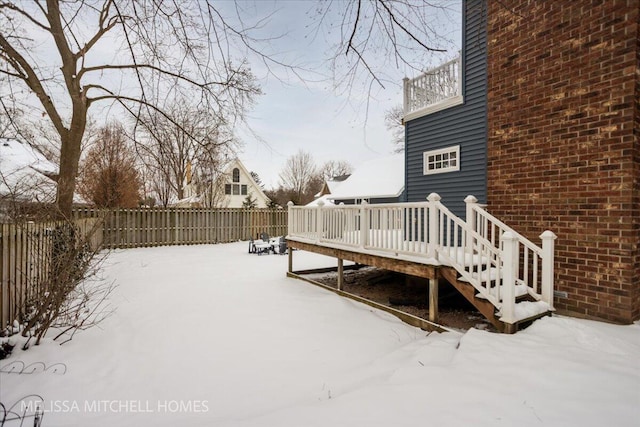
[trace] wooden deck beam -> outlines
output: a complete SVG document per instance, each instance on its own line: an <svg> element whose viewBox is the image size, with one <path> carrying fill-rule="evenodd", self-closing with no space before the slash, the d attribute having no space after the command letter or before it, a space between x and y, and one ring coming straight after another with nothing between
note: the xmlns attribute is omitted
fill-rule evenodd
<svg viewBox="0 0 640 427"><path fill-rule="evenodd" d="M438 266L423 264L385 256L377 255L369 253L356 252L356 250L340 249L323 246L292 240L288 240L288 247L332 257L343 260L347 260L362 264L380 268L396 272L429 279L437 279L437 272Z"/></svg>

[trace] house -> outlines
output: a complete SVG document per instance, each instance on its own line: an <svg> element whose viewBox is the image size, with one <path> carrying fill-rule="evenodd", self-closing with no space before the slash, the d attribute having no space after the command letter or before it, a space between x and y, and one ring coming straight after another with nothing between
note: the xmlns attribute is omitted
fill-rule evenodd
<svg viewBox="0 0 640 427"><path fill-rule="evenodd" d="M338 288L341 292L343 259L429 279L430 320L437 319L438 281L447 280L501 331L510 332L540 316L556 312L628 324L640 318L640 106L638 61L640 57L640 5L638 1L594 2L583 0L556 2L463 0L461 56L404 82L405 154L404 204L336 206L329 209L289 206L289 246L330 256L338 259ZM290 251L289 275L296 278Z"/></svg>
<svg viewBox="0 0 640 427"><path fill-rule="evenodd" d="M349 178L350 174L344 174L346 175L341 175L325 181L321 189L314 197L319 198L325 195L329 195L336 190L338 186L348 178Z"/></svg>
<svg viewBox="0 0 640 427"><path fill-rule="evenodd" d="M321 204L328 206L335 205L331 197L332 192L335 192L339 185L343 182L348 178L349 178L350 174L344 174L325 181L321 189L318 193L314 195L315 199L305 205L308 206L317 206Z"/></svg>
<svg viewBox="0 0 640 427"><path fill-rule="evenodd" d="M465 195L473 194L491 213L526 237L534 240L545 228L557 233L555 264L555 308L567 313L624 323L640 318L640 144L638 140L640 121L639 92L639 3L635 1L593 2L589 1L555 2L512 1L507 4L480 0L463 1L463 44L460 58L404 82L406 149L406 197L408 202L422 201L434 190L451 210L463 217ZM436 79L454 83L442 91ZM442 96L434 97L423 88L433 88Z"/></svg>
<svg viewBox="0 0 640 427"><path fill-rule="evenodd" d="M400 201L404 188L404 158L401 153L367 161L360 166L346 179L333 187L326 198L337 204L358 204L364 201L368 203L392 203Z"/></svg>
<svg viewBox="0 0 640 427"><path fill-rule="evenodd" d="M249 199L255 202L253 207L264 208L268 207L270 200L264 193L240 160L237 158L231 162L223 176L224 184L224 196L222 206L237 208L245 207L246 203Z"/></svg>
<svg viewBox="0 0 640 427"><path fill-rule="evenodd" d="M179 207L198 207L207 206L237 208L249 207L262 208L267 208L270 200L264 193L240 160L236 158L229 163L222 174L215 178L213 182L204 182L203 178L198 179L190 164L188 164L184 187L184 198L173 205Z"/></svg>

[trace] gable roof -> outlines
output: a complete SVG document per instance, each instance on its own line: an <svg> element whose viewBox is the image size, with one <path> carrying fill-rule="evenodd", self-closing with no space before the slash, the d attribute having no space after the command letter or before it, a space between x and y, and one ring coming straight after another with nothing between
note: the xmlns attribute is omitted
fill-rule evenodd
<svg viewBox="0 0 640 427"><path fill-rule="evenodd" d="M319 192L314 195L315 198L318 198L322 196L332 194L342 182L344 182L350 175L342 175L344 176L337 177L330 180L325 181L322 188Z"/></svg>
<svg viewBox="0 0 640 427"><path fill-rule="evenodd" d="M329 198L334 200L349 199L372 198L386 198L399 197L404 190L404 154L400 153L366 162L356 169L354 173L344 181L330 194Z"/></svg>
<svg viewBox="0 0 640 427"><path fill-rule="evenodd" d="M232 161L231 161L227 169L227 175L230 176L234 167L238 167L244 174L250 178L250 184L252 184L253 188L258 195L258 196L263 198L267 202L271 200L266 196L263 191L253 178L250 173L246 168L239 158L236 158Z"/></svg>

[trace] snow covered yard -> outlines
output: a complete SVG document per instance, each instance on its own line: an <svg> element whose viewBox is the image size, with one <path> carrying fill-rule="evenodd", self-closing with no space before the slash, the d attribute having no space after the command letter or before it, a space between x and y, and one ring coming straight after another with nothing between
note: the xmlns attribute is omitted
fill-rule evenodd
<svg viewBox="0 0 640 427"><path fill-rule="evenodd" d="M0 401L7 406L28 394L38 394L46 400L43 426L85 425L98 426L413 426L637 426L640 421L640 325L620 326L558 317L542 319L526 330L510 337L472 329L464 335L455 333L431 334L404 324L393 317L304 282L285 278L287 257L274 255L260 256L247 254L247 242L221 245L169 247L117 251L110 255L104 272L108 280L116 280L118 287L110 299L117 311L98 327L77 334L72 341L62 346L49 342L25 352L16 349L10 359L0 361L0 371L19 360L27 365L40 361L47 367L64 362L67 373L39 369L33 374L0 373ZM334 260L298 251L293 258L296 269L334 265Z"/></svg>

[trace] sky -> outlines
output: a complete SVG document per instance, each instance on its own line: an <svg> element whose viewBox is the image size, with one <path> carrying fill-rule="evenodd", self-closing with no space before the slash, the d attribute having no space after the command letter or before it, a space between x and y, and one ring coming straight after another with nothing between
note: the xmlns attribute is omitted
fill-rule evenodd
<svg viewBox="0 0 640 427"><path fill-rule="evenodd" d="M416 77L414 69L384 67L384 88L376 84L369 87L366 79L357 79L350 88L343 87L335 88L326 59L330 54L331 47L340 36L336 26L342 17L329 15L327 20L329 24L318 31L314 20L316 1L266 1L248 4L247 12L270 17L263 34L266 38L273 37L268 46L285 60L314 71L301 71L304 81L281 69L272 69L273 76L257 61L251 64L264 93L247 116L248 128L241 128L239 134L244 145L239 156L248 169L258 173L266 188L278 187L278 176L288 157L301 150L310 152L318 165L330 160L346 161L356 168L365 161L391 154L395 148L392 142L392 133L386 127L384 118L386 111L402 103L402 77ZM439 24L446 25L442 35L450 36L449 31L454 33L453 37L459 46L459 35L449 28L450 19L440 19ZM459 2L447 1L447 6L459 11ZM455 56L455 48L445 53L441 58ZM378 66L385 67L381 61Z"/></svg>
<svg viewBox="0 0 640 427"><path fill-rule="evenodd" d="M392 132L386 128L384 117L388 110L402 103L402 77L415 77L422 70L428 69L456 56L460 40L459 22L460 0L433 0L448 9L446 16L440 12L428 14L429 28L434 28L434 34L451 42L438 39L439 46L448 48L438 56L426 56L424 52L407 54L407 59L419 64L413 68L405 66L384 51L368 51L367 60L384 86L374 83L364 74L355 74L351 84L336 85L334 77L344 70L345 62L340 63L336 74L328 61L337 42L348 38L351 25L340 28L345 19L341 14L358 3L307 0L228 0L212 2L231 25L242 21L241 27L250 28L249 34L254 38L252 45L276 60L295 66L295 72L290 68L274 65L267 67L261 59L243 46L231 45L230 54L235 59L246 57L263 93L247 113L245 122L234 129L243 144L238 156L248 169L257 173L267 189L278 187L279 175L288 157L301 150L311 153L318 166L329 160L346 161L356 168L365 161L391 154L395 148L392 142ZM97 44L86 59L88 65L118 62L118 42L107 37ZM58 70L60 61L47 35L33 33L38 58L44 58L52 73ZM90 110L90 116L100 124L117 114L118 107L107 103L100 103ZM91 75L100 83L107 81L114 88L131 86L136 92L137 81L101 73ZM67 97L62 85L44 82L55 100ZM330 4L329 10L320 26L317 11ZM39 102L33 99L37 118L43 110ZM363 10L374 3L363 2ZM341 49L339 58L348 58ZM433 33L428 40L436 43ZM71 112L61 107L64 115Z"/></svg>

